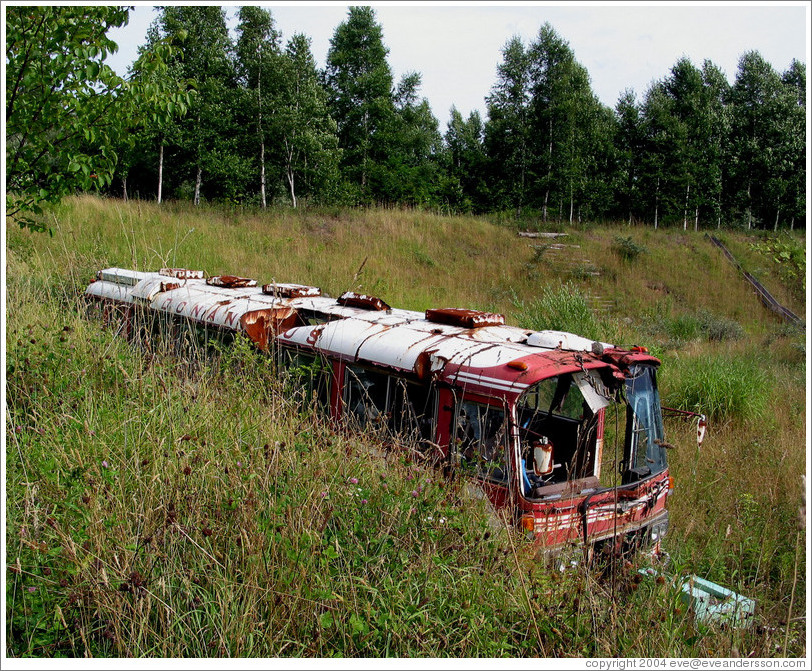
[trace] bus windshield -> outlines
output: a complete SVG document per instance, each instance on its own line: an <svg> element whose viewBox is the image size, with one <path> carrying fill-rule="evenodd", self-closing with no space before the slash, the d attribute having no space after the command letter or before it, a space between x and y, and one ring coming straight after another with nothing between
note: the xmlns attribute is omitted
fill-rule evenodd
<svg viewBox="0 0 812 671"><path fill-rule="evenodd" d="M667 466L666 452L663 446L664 434L659 394L656 379L656 369L649 365L637 365L630 367L626 380L625 389L628 404L627 419L627 449L631 456L630 467L635 480L663 471Z"/></svg>
<svg viewBox="0 0 812 671"><path fill-rule="evenodd" d="M531 387L519 400L517 407L517 419L520 443L523 486L525 494L542 496L545 489L558 484L591 478L596 479L600 470L600 427L605 408L611 404L614 394L605 386L598 371L579 371L545 379Z"/></svg>

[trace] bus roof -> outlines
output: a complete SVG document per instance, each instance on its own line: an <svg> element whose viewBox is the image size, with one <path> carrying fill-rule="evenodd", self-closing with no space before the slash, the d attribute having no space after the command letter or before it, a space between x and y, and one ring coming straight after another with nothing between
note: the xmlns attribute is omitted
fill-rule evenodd
<svg viewBox="0 0 812 671"><path fill-rule="evenodd" d="M290 284L275 284L258 287L254 281L230 276L202 279L202 273L180 269L151 274L112 267L99 272L86 294L127 304L142 304L154 310L223 329L245 333L264 349L272 339L282 344L322 352L344 360L406 372L424 381L428 377L490 396L516 396L541 379L585 369L611 366L622 358L625 365L633 361L659 363L645 353L621 350L607 343L597 343L574 334L555 331L534 331L499 324L498 315L460 310L429 311L430 320L425 313L391 308L377 298L348 293L338 299L322 296L317 288ZM452 322L458 317L466 317L459 322L486 326L457 326Z"/></svg>

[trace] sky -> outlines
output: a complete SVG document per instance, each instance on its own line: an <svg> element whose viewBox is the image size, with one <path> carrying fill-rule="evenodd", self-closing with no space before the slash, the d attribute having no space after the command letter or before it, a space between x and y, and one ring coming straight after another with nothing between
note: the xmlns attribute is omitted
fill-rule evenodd
<svg viewBox="0 0 812 671"><path fill-rule="evenodd" d="M486 119L486 98L496 81L496 68L502 59L501 50L511 37L520 36L526 45L537 35L540 27L547 21L570 46L576 58L589 72L593 91L603 103L613 108L624 89L634 89L639 101L652 83L665 78L679 58L686 56L699 68L706 59L720 67L732 84L740 57L747 51L757 50L779 73L786 70L794 58L808 65L810 49L810 2L634 2L628 3L486 2L366 2L374 6L396 82L406 72L415 71L422 75L421 95L428 99L444 133L453 104L465 118L475 109ZM270 10L285 42L297 32L312 38L312 50L319 68L324 68L330 40L337 26L347 18L348 4L332 2L218 3L225 7L233 31L237 6L256 3ZM122 75L135 58L137 47L144 43L147 28L156 14L151 3L137 3L127 27L109 32L121 50L107 62Z"/></svg>

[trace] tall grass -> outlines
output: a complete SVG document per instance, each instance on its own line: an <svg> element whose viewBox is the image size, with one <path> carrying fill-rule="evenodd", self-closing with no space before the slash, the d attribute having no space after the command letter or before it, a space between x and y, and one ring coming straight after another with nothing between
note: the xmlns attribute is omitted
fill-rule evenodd
<svg viewBox="0 0 812 671"><path fill-rule="evenodd" d="M679 359L666 371L668 392L663 400L665 404L679 409L697 411L707 415L714 422L737 420L754 420L763 419L770 400L772 384L767 375L752 361L737 355L708 355Z"/></svg>
<svg viewBox="0 0 812 671"><path fill-rule="evenodd" d="M380 291L389 303L419 309L439 305L482 307L538 320L563 312L563 322L534 322L531 328L562 328L602 339L620 322L624 336L645 343L644 317L665 290L697 311L708 307L707 296L681 290L707 282L693 264L682 270L677 257L697 239L653 238L634 231L650 251L624 271L608 244L619 230L594 228L578 235L582 251L604 274L586 280L591 291L616 299L618 312L606 321L585 309L584 284L560 285L558 268L541 264L531 279L524 268L533 251L509 232L476 218L454 219L400 211L266 213L120 203L81 197L54 212L54 239L9 230L7 313L7 647L9 656L656 656L803 655L804 555L800 553L799 584L789 613L795 562L795 520L804 460L804 374L791 335L777 335L758 323L758 301L742 310L736 288L715 295L714 314L739 321L750 339L718 341L703 338L663 359L663 396L684 407L719 408L701 451L692 446L692 426L670 420L667 427L677 494L669 500L673 525L665 544L672 557L670 575L702 574L759 600L756 627L730 631L698 625L679 602L676 584L644 578L637 571L643 559L604 574L539 557L525 538L494 523L493 514L461 485L364 437L340 433L291 398L269 359L241 346L208 356L184 354L165 344L139 349L85 315L81 292L97 269L113 264L148 269L170 265L316 284L335 294L353 284ZM784 353L779 362L755 356L765 332ZM727 273L707 256L707 276ZM760 414L739 405L754 397ZM628 283L651 289L630 293ZM716 376L703 382L701 368Z"/></svg>
<svg viewBox="0 0 812 671"><path fill-rule="evenodd" d="M555 330L569 332L597 340L608 340L607 327L601 324L589 306L582 292L572 282L557 286L551 285L543 288L537 297L526 302L515 298L517 324L531 330Z"/></svg>

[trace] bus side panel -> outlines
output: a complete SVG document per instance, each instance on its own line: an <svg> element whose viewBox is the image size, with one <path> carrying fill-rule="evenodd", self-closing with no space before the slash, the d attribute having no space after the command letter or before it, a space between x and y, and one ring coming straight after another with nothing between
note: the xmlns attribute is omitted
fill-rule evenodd
<svg viewBox="0 0 812 671"><path fill-rule="evenodd" d="M437 400L436 434L436 442L441 448L446 459L451 458L451 443L453 435L454 405L454 397L450 388L446 387L438 386L437 390L438 402Z"/></svg>
<svg viewBox="0 0 812 671"><path fill-rule="evenodd" d="M345 363L339 360L328 358L333 371L330 393L330 418L339 423L343 413L343 392Z"/></svg>

